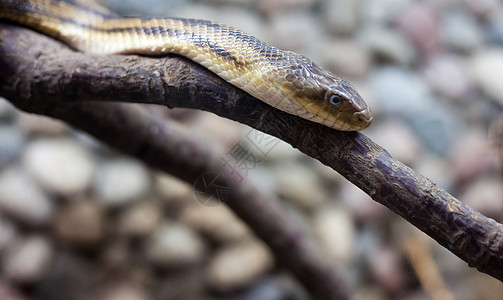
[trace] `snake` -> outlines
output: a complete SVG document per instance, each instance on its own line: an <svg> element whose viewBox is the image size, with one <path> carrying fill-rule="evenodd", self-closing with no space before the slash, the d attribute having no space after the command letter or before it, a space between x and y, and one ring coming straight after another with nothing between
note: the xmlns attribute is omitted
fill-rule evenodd
<svg viewBox="0 0 503 300"><path fill-rule="evenodd" d="M74 50L95 55L110 55L115 54L157 56L172 54L183 56L203 66L227 82L255 97L273 107L285 112L334 129L344 131L357 131L365 129L371 124L373 117L371 110L352 84L331 73L301 54L290 51L282 50L240 30L224 24L205 20L176 18L121 17L95 2L84 0L0 0L0 20L17 23L35 30L59 40Z"/></svg>

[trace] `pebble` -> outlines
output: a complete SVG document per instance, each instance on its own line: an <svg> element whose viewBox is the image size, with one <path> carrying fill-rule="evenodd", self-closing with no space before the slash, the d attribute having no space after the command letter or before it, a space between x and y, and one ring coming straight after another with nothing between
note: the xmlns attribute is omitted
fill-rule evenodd
<svg viewBox="0 0 503 300"><path fill-rule="evenodd" d="M366 26L360 30L356 38L359 42L367 47L373 54L376 61L385 63L388 62L407 66L413 64L417 59L415 48L413 46L402 33L392 28L370 24L371 25Z"/></svg>
<svg viewBox="0 0 503 300"><path fill-rule="evenodd" d="M2 97L0 97L0 121L3 122L7 122L13 120L17 113L16 109L9 101Z"/></svg>
<svg viewBox="0 0 503 300"><path fill-rule="evenodd" d="M425 153L419 158L414 170L426 177L443 188L449 190L453 183L453 173L451 169L450 165L446 160L444 155L441 155L429 153Z"/></svg>
<svg viewBox="0 0 503 300"><path fill-rule="evenodd" d="M207 272L207 279L210 286L216 290L223 291L235 290L252 284L254 280L260 277L268 271L274 266L274 260L270 251L265 245L258 241L254 240L250 240L235 244L231 244L220 249L216 253L211 259Z"/></svg>
<svg viewBox="0 0 503 300"><path fill-rule="evenodd" d="M492 97L502 105L503 105L503 87L500 78L503 78L503 50L499 48L488 48L481 51L474 55L471 61L471 73L479 87L488 95Z"/></svg>
<svg viewBox="0 0 503 300"><path fill-rule="evenodd" d="M52 219L54 212L53 204L50 198L32 181L30 177L21 170L15 167L4 170L0 174L0 210L18 220L30 225L39 226L49 223Z"/></svg>
<svg viewBox="0 0 503 300"><path fill-rule="evenodd" d="M277 0L273 1L265 0L258 0L256 4L260 12L267 15L279 13L284 13L291 10L303 10L307 9L311 6L316 3L316 0Z"/></svg>
<svg viewBox="0 0 503 300"><path fill-rule="evenodd" d="M371 224L384 219L389 216L389 210L381 204L375 201L368 195L349 181L344 180L336 193L337 197L344 205L344 206L358 222L367 223Z"/></svg>
<svg viewBox="0 0 503 300"><path fill-rule="evenodd" d="M322 1L322 15L324 19L324 22L330 31L336 34L345 35L350 34L355 31L358 26L360 22L360 7L361 3L357 1L351 0L342 0L338 1ZM272 0L267 2L273 2Z"/></svg>
<svg viewBox="0 0 503 300"><path fill-rule="evenodd" d="M394 67L385 67L375 71L370 75L369 84L372 92L382 111L392 116L399 116L405 119L414 131L421 139L422 143L431 150L444 155L448 153L452 144L456 139L461 130L462 126L458 118L447 105L433 95L432 90L422 78L416 74L405 69ZM430 109L435 106L434 110Z"/></svg>
<svg viewBox="0 0 503 300"><path fill-rule="evenodd" d="M143 201L133 205L124 212L121 215L119 223L119 229L124 235L134 237L145 237L152 233L157 227L161 221L163 216L161 207L152 201Z"/></svg>
<svg viewBox="0 0 503 300"><path fill-rule="evenodd" d="M341 207L337 207L330 205L326 205L319 208L314 215L312 220L313 224L313 230L318 237L322 245L333 259L345 264L351 264L354 259L355 249L355 226L352 218L348 211Z"/></svg>
<svg viewBox="0 0 503 300"><path fill-rule="evenodd" d="M0 215L0 253L1 253L10 245L15 242L16 239L18 235L18 231L14 223L12 222L8 219Z"/></svg>
<svg viewBox="0 0 503 300"><path fill-rule="evenodd" d="M21 131L28 135L33 135L56 136L63 135L69 131L69 127L64 123L62 121L45 116L26 113L27 112L23 112L18 115L17 122L16 122Z"/></svg>
<svg viewBox="0 0 503 300"><path fill-rule="evenodd" d="M395 24L413 43L422 57L428 57L440 51L442 46L441 35L440 30L441 26L439 18L433 4L426 2L422 2L412 1L404 7L396 17Z"/></svg>
<svg viewBox="0 0 503 300"><path fill-rule="evenodd" d="M502 5L501 1L497 0L464 0L463 2L470 11L474 14L479 17L487 17L485 16L490 15L494 12L497 11L501 11Z"/></svg>
<svg viewBox="0 0 503 300"><path fill-rule="evenodd" d="M323 45L323 49L321 56L321 64L329 70L342 77L358 78L362 78L369 72L372 61L371 53L368 47L348 39L337 39L339 40L334 40Z"/></svg>
<svg viewBox="0 0 503 300"><path fill-rule="evenodd" d="M414 0L382 0L378 1L370 0L360 0L361 6L360 4L362 16L361 20L367 24L373 25L382 24L390 24L403 9L409 5Z"/></svg>
<svg viewBox="0 0 503 300"><path fill-rule="evenodd" d="M250 231L246 225L225 205L220 205L211 207L195 204L185 208L180 215L180 220L192 228L215 241L222 243L234 241L242 239L250 235Z"/></svg>
<svg viewBox="0 0 503 300"><path fill-rule="evenodd" d="M485 176L474 182L469 184L468 185L463 193L459 196L459 200L481 213L496 220L501 219L503 212L503 204L497 195L503 195L503 188L500 180L496 177Z"/></svg>
<svg viewBox="0 0 503 300"><path fill-rule="evenodd" d="M497 152L486 133L483 129L473 129L465 133L455 144L449 154L449 171L455 182L461 184L474 180L480 175L488 173L497 166L498 156Z"/></svg>
<svg viewBox="0 0 503 300"><path fill-rule="evenodd" d="M407 277L408 279L407 273L403 266L403 258L397 250L393 248L381 246L376 248L370 253L369 262L370 274L377 282L381 288L389 294L394 294L400 291L406 283Z"/></svg>
<svg viewBox="0 0 503 300"><path fill-rule="evenodd" d="M87 150L71 139L63 138L55 139L42 139L34 141L27 146L23 155L23 163L27 170L37 181L44 188L51 192L67 196L83 193L91 185L95 172L95 163L93 157Z"/></svg>
<svg viewBox="0 0 503 300"><path fill-rule="evenodd" d="M149 175L146 168L139 162L135 160L124 158L120 158L112 160L106 161L98 167L97 172L94 189L98 201L108 207L118 207L138 199L145 195L151 184Z"/></svg>
<svg viewBox="0 0 503 300"><path fill-rule="evenodd" d="M251 128L244 136L243 143L246 149L257 158L264 161L286 161L295 160L305 156L301 151L293 147L289 144L273 136L261 132Z"/></svg>
<svg viewBox="0 0 503 300"><path fill-rule="evenodd" d="M3 269L6 277L18 283L35 283L43 279L50 264L51 259L54 254L52 245L45 237L39 236L30 236L11 244L5 255L3 262Z"/></svg>
<svg viewBox="0 0 503 300"><path fill-rule="evenodd" d="M421 72L428 83L436 92L448 98L457 100L465 97L473 90L474 85L462 58L452 55L440 55L431 58L423 67Z"/></svg>
<svg viewBox="0 0 503 300"><path fill-rule="evenodd" d="M304 209L309 210L315 207L325 200L326 195L317 175L309 169L299 164L288 163L287 162L277 165L271 170L274 174L273 177L276 181L276 194L283 199Z"/></svg>
<svg viewBox="0 0 503 300"><path fill-rule="evenodd" d="M484 38L482 30L477 22L467 13L459 9L457 10L448 10L443 14L442 27L442 38L445 44L456 51L466 52L471 52L481 47Z"/></svg>
<svg viewBox="0 0 503 300"><path fill-rule="evenodd" d="M171 175L165 173L159 172L155 177L155 190L162 200L168 203L173 203L177 204L188 203L194 199L194 188L185 182Z"/></svg>
<svg viewBox="0 0 503 300"><path fill-rule="evenodd" d="M319 51L318 47L319 41L327 39L324 34L320 20L307 11L293 11L280 14L271 20L270 27L270 33L269 37L272 44L278 48L293 51L304 55L315 61L319 61Z"/></svg>
<svg viewBox="0 0 503 300"><path fill-rule="evenodd" d="M62 208L57 219L55 230L57 235L61 240L70 244L76 246L86 249L91 249L99 244L105 237L105 215L103 209L93 201L85 200L81 200L79 201L71 202Z"/></svg>
<svg viewBox="0 0 503 300"><path fill-rule="evenodd" d="M493 11L490 15L488 29L487 27L488 38L491 42L500 46L503 45L503 9Z"/></svg>
<svg viewBox="0 0 503 300"><path fill-rule="evenodd" d="M152 233L145 246L145 253L148 260L155 266L161 268L176 268L185 267L199 263L204 258L206 251L205 244L197 233L189 227L183 224L166 221L165 223L161 225Z"/></svg>
<svg viewBox="0 0 503 300"><path fill-rule="evenodd" d="M25 143L25 137L21 131L17 128L13 126L8 125L4 126L0 126L0 168L5 168L9 164L16 160L23 147Z"/></svg>
<svg viewBox="0 0 503 300"><path fill-rule="evenodd" d="M147 294L142 287L133 284L125 283L120 284L116 284L108 287L104 293L104 295L99 299L106 300L144 300L151 299Z"/></svg>
<svg viewBox="0 0 503 300"><path fill-rule="evenodd" d="M219 117L211 113L201 113L187 124L194 132L204 138L225 148L231 147L242 137L243 131L243 126L240 124L230 120Z"/></svg>
<svg viewBox="0 0 503 300"><path fill-rule="evenodd" d="M369 136L377 143L382 146L396 159L409 166L413 166L417 163L417 159L421 153L421 144L414 132L405 124L397 121L390 120L380 124L374 128L373 134Z"/></svg>
<svg viewBox="0 0 503 300"><path fill-rule="evenodd" d="M28 300L33 298L26 297L22 295L18 288L17 288L9 282L3 280L3 279L1 280L0 281L0 299L11 300Z"/></svg>

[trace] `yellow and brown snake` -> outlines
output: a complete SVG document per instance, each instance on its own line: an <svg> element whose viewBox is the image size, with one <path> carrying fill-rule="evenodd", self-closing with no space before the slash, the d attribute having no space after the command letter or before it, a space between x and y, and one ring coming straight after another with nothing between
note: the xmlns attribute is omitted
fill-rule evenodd
<svg viewBox="0 0 503 300"><path fill-rule="evenodd" d="M286 112L339 130L356 131L366 128L371 124L372 114L368 106L352 85L322 68L304 56L290 51L283 51L239 30L226 25L203 20L174 18L120 18L95 3L83 0L0 0L0 19L18 23L29 27L60 40L77 50L98 55L115 54L129 54L160 55L170 53L181 55L196 62L210 70L226 81L270 105Z"/></svg>

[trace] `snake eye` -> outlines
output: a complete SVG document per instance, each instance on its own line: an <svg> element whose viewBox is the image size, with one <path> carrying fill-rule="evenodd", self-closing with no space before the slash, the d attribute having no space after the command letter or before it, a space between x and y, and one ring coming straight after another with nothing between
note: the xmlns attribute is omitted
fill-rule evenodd
<svg viewBox="0 0 503 300"><path fill-rule="evenodd" d="M339 96L334 94L330 96L328 100L329 105L330 105L335 108L337 108L341 106L342 104L342 98Z"/></svg>

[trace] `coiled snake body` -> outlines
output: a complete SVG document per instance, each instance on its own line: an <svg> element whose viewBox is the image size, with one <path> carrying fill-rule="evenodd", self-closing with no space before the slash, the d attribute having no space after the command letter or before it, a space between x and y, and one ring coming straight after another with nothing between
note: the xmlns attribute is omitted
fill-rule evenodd
<svg viewBox="0 0 503 300"><path fill-rule="evenodd" d="M339 130L354 131L363 129L369 126L372 120L372 113L364 101L351 84L330 73L303 56L289 51L283 51L241 31L225 25L209 21L175 18L158 19L152 18L119 18L101 6L82 0L0 0L0 19L16 22L27 26L59 39L77 50L95 54L134 54L157 55L172 53L184 56L204 66L228 82L278 109Z"/></svg>

